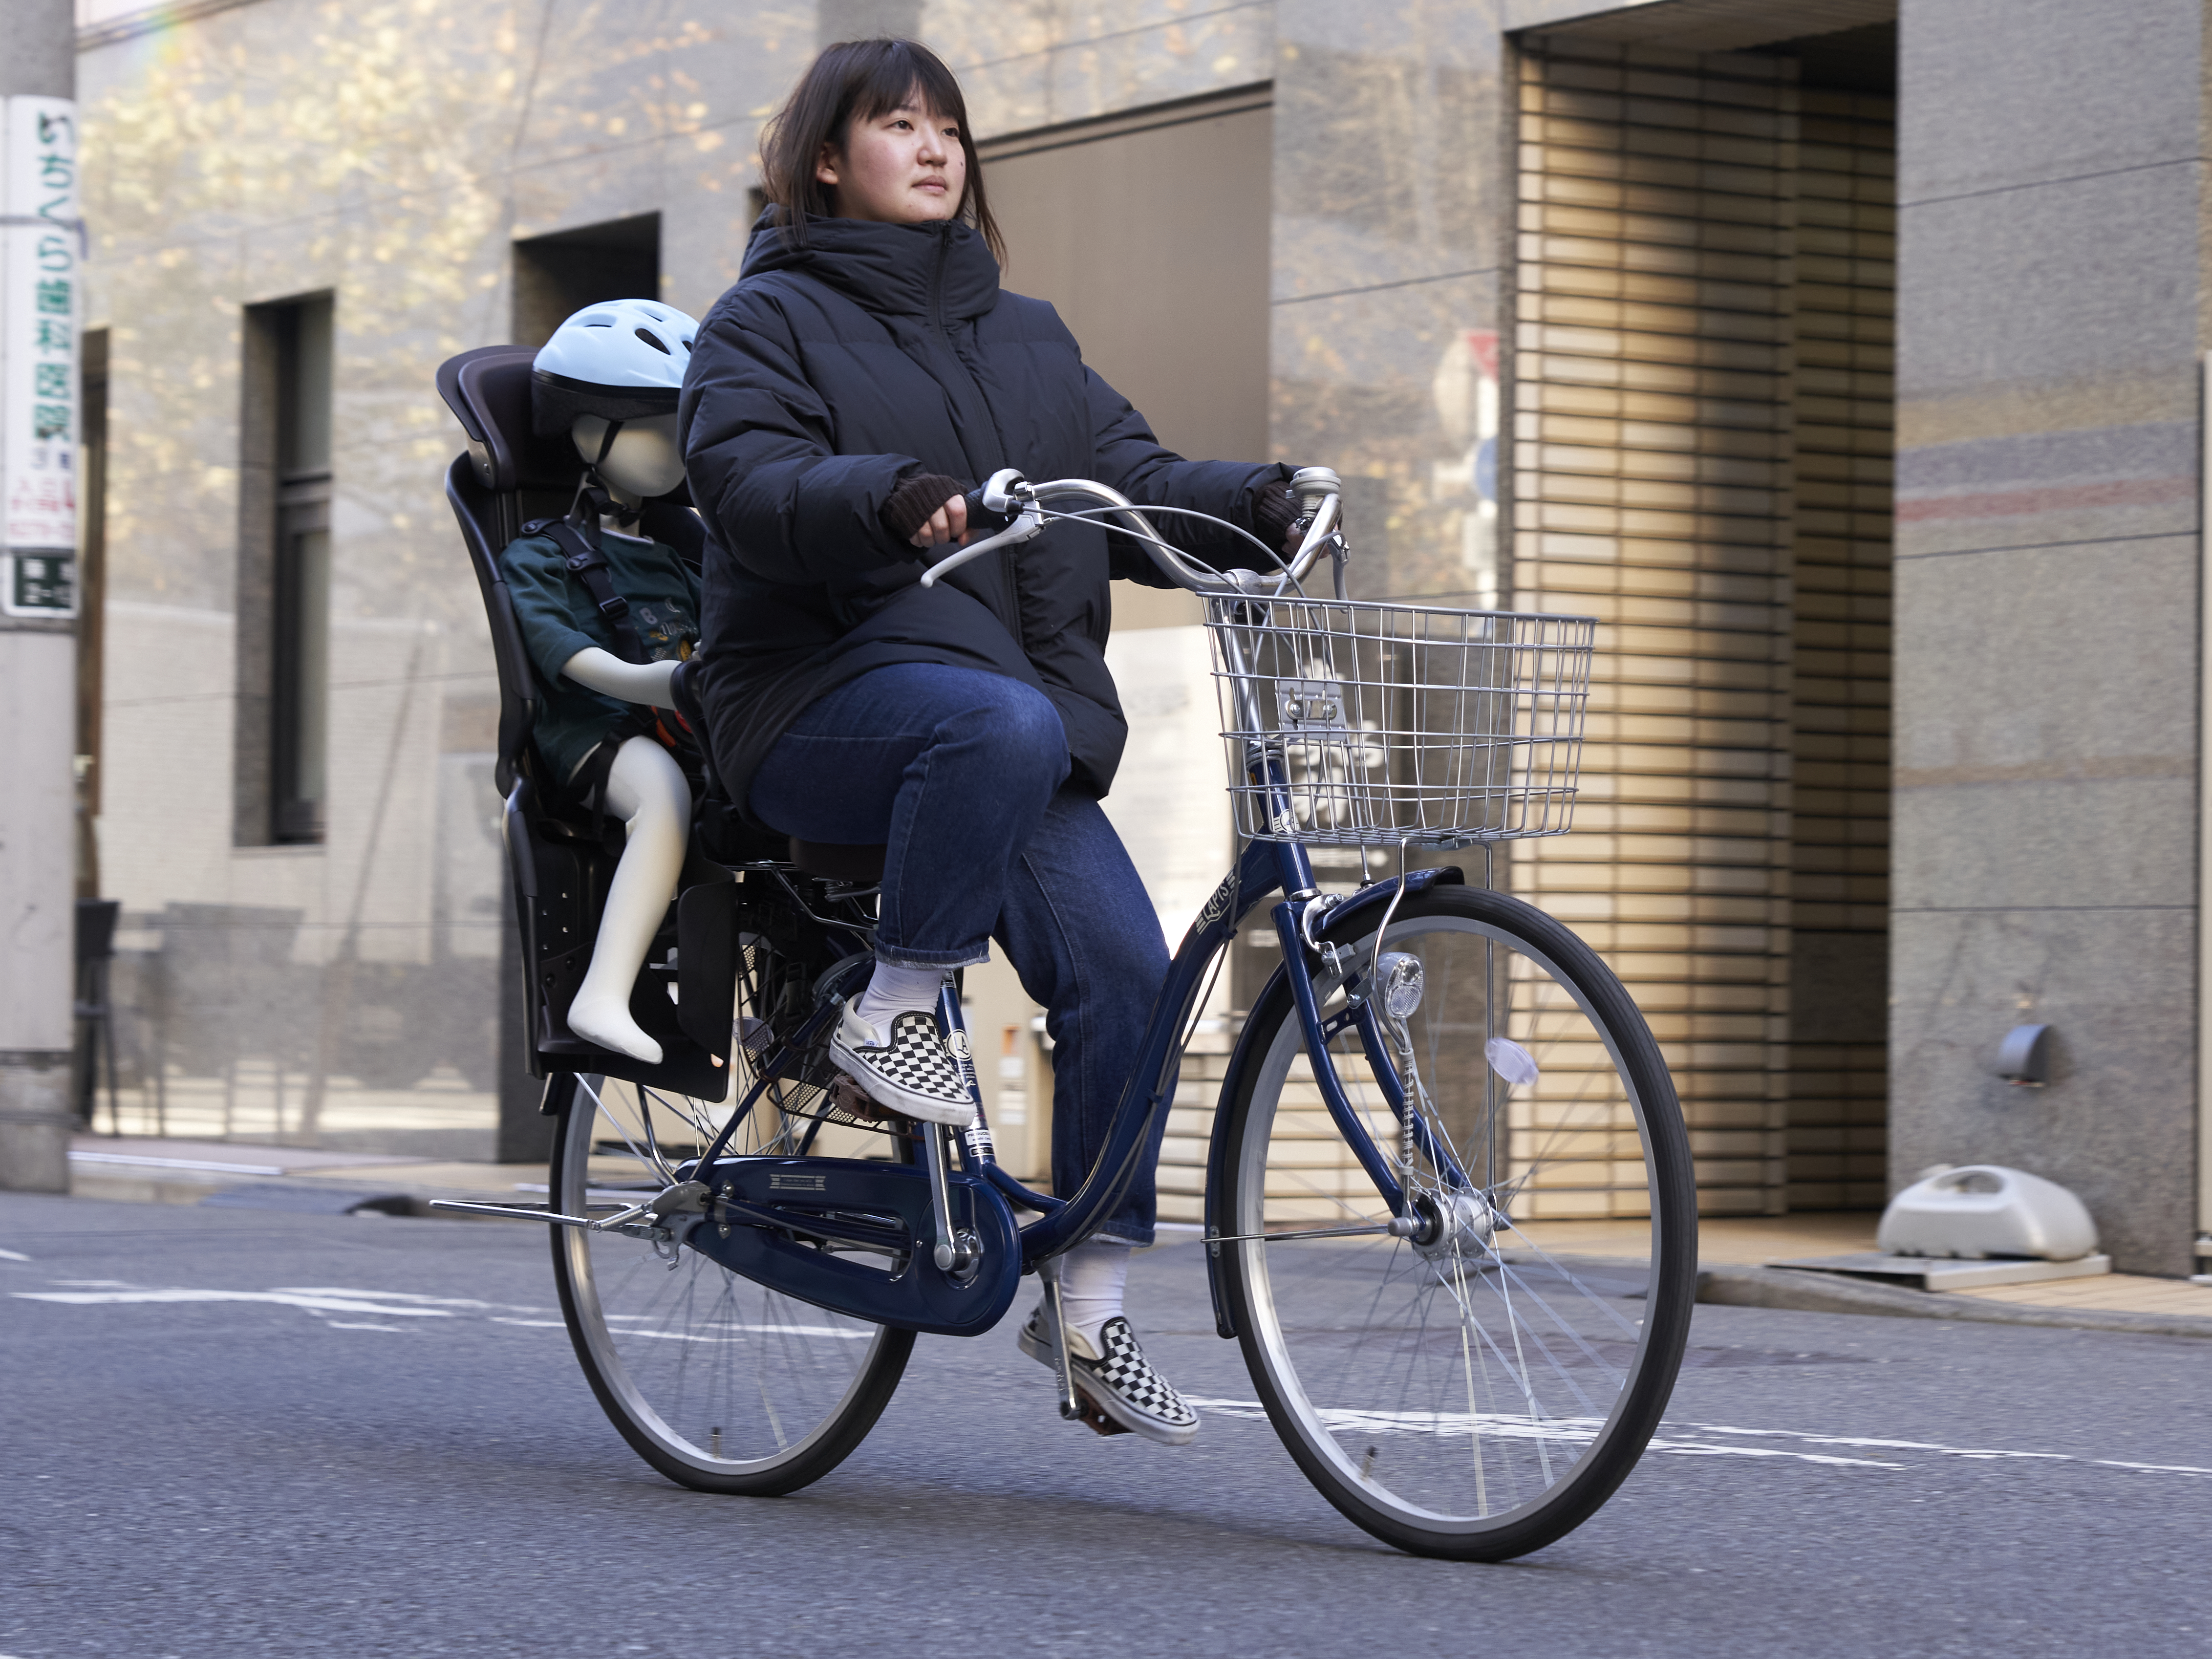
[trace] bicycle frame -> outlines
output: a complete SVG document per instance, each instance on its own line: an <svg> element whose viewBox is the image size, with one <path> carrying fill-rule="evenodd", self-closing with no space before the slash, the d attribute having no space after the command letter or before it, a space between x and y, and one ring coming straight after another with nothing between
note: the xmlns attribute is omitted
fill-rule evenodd
<svg viewBox="0 0 2212 1659"><path fill-rule="evenodd" d="M1078 1191L1063 1200L1030 1190L996 1164L957 996L948 985L939 1010L978 1107L973 1124L959 1139L958 1206L984 1259L951 1270L918 1247L907 1270L887 1276L830 1263L806 1248L771 1249L736 1235L782 1225L773 1190L809 1184L817 1192L835 1171L841 1205L905 1215L916 1245L922 1243L929 1183L945 1179L936 1129L924 1127L922 1164L910 1168L799 1157L719 1161L732 1136L794 1057L819 1038L866 958L841 963L817 988L817 1008L785 1048L769 1060L706 1153L684 1172L726 1188L723 1198L689 1242L731 1268L801 1297L880 1322L949 1334L976 1334L996 1322L1018 1278L1089 1237L1121 1205L1171 1099L1186 1034L1215 958L1272 894L1285 894L1270 912L1283 955L1275 976L1288 980L1316 1079L1333 1120L1394 1218L1406 1213L1406 1194L1345 1093L1328 1043L1354 1028L1386 1102L1402 1118L1405 1096L1372 1003L1358 992L1364 969L1358 958L1340 958L1332 968L1349 994L1346 1006L1324 1018L1310 958L1332 958L1342 947L1313 945L1309 908L1323 903L1328 924L1394 906L1402 895L1463 879L1456 867L1405 872L1330 902L1317 891L1307 849L1297 842L1249 843L1188 929L1152 1006L1138 1059L1109 1121L1104 1147ZM828 1220L811 1207L789 1218L799 1234L881 1249L882 1229L848 1218ZM1209 1150L1206 1232L1221 1234L1215 1209L1224 1152L1223 1123L1217 1115ZM1249 763L1253 780L1288 799L1279 755L1261 751ZM1038 1212L1040 1218L1019 1229L1017 1263L1010 1212L1000 1221L982 1213L991 1202ZM1224 1099L1254 1059L1249 1030L1231 1054ZM1217 1325L1234 1334L1216 1282ZM1453 1186L1466 1181L1446 1160L1439 1170ZM824 1172L808 1184L792 1179L803 1168ZM1215 1277L1218 1245L1209 1247L1209 1276ZM1425 1127L1415 1121L1418 1144L1429 1147ZM757 1168L771 1171L765 1186L751 1177Z"/></svg>
<svg viewBox="0 0 2212 1659"><path fill-rule="evenodd" d="M1328 1042L1347 1024L1359 1023L1368 1058L1393 1109L1403 1109L1398 1079L1366 1002L1323 1022L1300 926L1305 908L1317 897L1305 848L1295 843L1254 842L1202 908L1176 953L1155 1002L1138 1060L1109 1126L1105 1146L1080 1188L1062 1203L1029 1193L991 1165L989 1177L1015 1202L1051 1206L1042 1218L1021 1231L1025 1269L1083 1241L1119 1206L1136 1172L1157 1120L1170 1107L1174 1074L1182 1057L1182 1037L1215 955L1232 941L1243 921L1273 893L1287 890L1292 896L1274 904L1271 916L1284 951L1277 973L1291 981L1316 1078L1333 1119L1394 1217L1403 1212L1406 1200L1396 1180L1352 1106L1334 1069ZM1441 881L1461 880L1458 870L1421 870L1368 885L1329 908L1331 921L1389 904L1401 888L1413 893ZM1209 1158L1207 1231L1216 1233L1212 1210L1222 1150L1221 1124L1217 1117ZM1241 1038L1228 1072L1232 1083L1250 1059Z"/></svg>
<svg viewBox="0 0 2212 1659"><path fill-rule="evenodd" d="M957 998L948 985L938 1012L976 1109L958 1149L970 1212L987 1195L1041 1217L1019 1231L1019 1272L1035 1271L1091 1236L1121 1205L1170 1104L1187 1031L1217 957L1270 894L1283 894L1270 915L1283 952L1276 979L1287 981L1317 1086L1334 1123L1395 1222L1407 1214L1407 1194L1346 1096L1329 1044L1352 1028L1384 1099L1401 1124L1408 1119L1406 1097L1376 1009L1362 991L1362 964L1315 938L1317 920L1334 924L1442 881L1462 880L1457 868L1406 871L1340 900L1325 899L1316 889L1306 848L1291 840L1249 842L1186 933L1155 999L1137 1059L1109 1123L1104 1147L1076 1193L1063 1199L1032 1192L997 1165ZM932 1249L923 1249L918 1228L908 1267L885 1279L882 1295L860 1288L835 1305L878 1322L969 1334L998 1316L978 1308L964 1320L914 1325L914 1282L935 1276L964 1286L981 1278L1005 1286L1010 1263L981 1261L952 1242L941 1134L923 1128L924 1170L883 1172L867 1182L882 1209L914 1208L900 1194L934 1189L938 1218ZM938 562L925 583L1000 544L1028 538L1041 527L1038 504L1058 495L1081 494L1123 511L1171 577L1188 586L1191 577L1127 498L1085 480L1036 485L1015 524ZM705 1176L786 1063L822 1036L857 964L840 963L817 989L817 1010L763 1072L694 1170ZM1270 824L1295 823L1285 759L1279 743L1253 743L1245 756L1248 780L1265 794ZM1326 474L1327 496L1285 577L1292 584L1328 542L1337 497L1335 475ZM1209 1149L1206 1231L1210 1240L1222 1234L1215 1208L1224 1153L1223 1124L1217 1112ZM1450 1188L1471 1184L1413 1115L1410 1135ZM816 1215L798 1231L872 1249L860 1224L829 1223ZM1344 1007L1324 1018L1312 963L1323 961L1346 995ZM1230 1098L1251 1058L1249 1030L1232 1054L1223 1098ZM1218 1280L1218 1243L1208 1246L1218 1323L1224 1335L1234 1334ZM696 1243L743 1273L746 1252ZM994 477L992 509L1005 509L1010 471ZM739 1224L767 1225L774 1209L750 1205ZM779 1274L771 1280L804 1299L822 1300ZM1258 712L1243 706L1242 730L1260 729ZM1234 675L1240 706L1253 696L1246 678ZM977 1224L978 1246L995 1229ZM750 1276L771 1279L756 1261Z"/></svg>

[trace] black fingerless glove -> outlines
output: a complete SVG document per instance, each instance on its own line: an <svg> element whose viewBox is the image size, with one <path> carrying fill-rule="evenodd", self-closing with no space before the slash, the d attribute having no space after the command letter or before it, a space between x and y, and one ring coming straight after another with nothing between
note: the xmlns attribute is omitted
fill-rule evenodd
<svg viewBox="0 0 2212 1659"><path fill-rule="evenodd" d="M922 473L902 480L880 509L879 520L901 542L908 542L951 498L963 492L961 481L946 476Z"/></svg>
<svg viewBox="0 0 2212 1659"><path fill-rule="evenodd" d="M1296 551L1297 541L1292 532L1304 513L1302 504L1291 492L1286 479L1274 478L1264 482L1252 490L1251 515L1255 534L1262 541L1279 549L1285 558Z"/></svg>

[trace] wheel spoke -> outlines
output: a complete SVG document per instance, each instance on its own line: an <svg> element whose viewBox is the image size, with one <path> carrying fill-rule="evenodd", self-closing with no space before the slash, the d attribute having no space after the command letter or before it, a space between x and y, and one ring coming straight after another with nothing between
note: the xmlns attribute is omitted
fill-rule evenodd
<svg viewBox="0 0 2212 1659"><path fill-rule="evenodd" d="M1673 1258L1662 1280L1660 1223L1689 1228L1686 1145L1657 1050L1612 977L1579 943L1512 901L1464 889L1409 897L1381 943L1423 963L1423 1000L1383 1047L1401 1072L1406 1116L1392 1109L1356 1036L1342 1033L1330 1047L1346 1097L1404 1188L1414 1236L1362 1242L1283 1237L1314 1222L1316 1199L1356 1214L1345 1195L1365 1180L1318 1102L1286 995L1255 1012L1247 1093L1230 1103L1233 1139L1224 1231L1255 1237L1224 1242L1232 1302L1264 1402L1306 1470L1348 1516L1405 1547L1461 1556L1512 1554L1577 1523L1639 1453L1665 1395L1641 1380L1671 1377L1686 1329L1692 1264ZM1536 1063L1535 1079L1510 1085L1492 1062L1491 1036L1510 1036ZM1373 933L1338 940L1361 958L1378 943Z"/></svg>
<svg viewBox="0 0 2212 1659"><path fill-rule="evenodd" d="M632 1446L670 1478L707 1491L771 1492L792 1490L836 1467L880 1412L903 1368L914 1339L795 1301L669 1239L659 1252L651 1241L620 1234L553 1229L556 1264L575 1348L603 1405ZM702 1102L611 1079L594 1091L580 1084L556 1131L553 1200L557 1210L584 1203L589 1189L607 1186L651 1189L720 1133L732 1103ZM800 1107L800 1097L820 1097L814 1085L787 1077L775 1082L727 1149L732 1157L789 1152L795 1127L822 1134L819 1110ZM769 977L750 956L739 996L755 1007ZM840 1129L822 1150L850 1155L881 1140ZM733 1044L731 1083L756 1073L756 1057ZM687 1152L678 1145L687 1135L699 1143Z"/></svg>

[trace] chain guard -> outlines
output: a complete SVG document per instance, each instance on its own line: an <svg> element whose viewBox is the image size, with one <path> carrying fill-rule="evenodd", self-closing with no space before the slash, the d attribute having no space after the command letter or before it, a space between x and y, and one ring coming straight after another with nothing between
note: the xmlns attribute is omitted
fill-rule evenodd
<svg viewBox="0 0 2212 1659"><path fill-rule="evenodd" d="M975 1175L947 1171L954 1229L971 1232L981 1245L980 1261L964 1278L938 1269L931 1254L933 1224L928 1176L925 1169L883 1162L814 1158L722 1158L696 1176L710 1190L703 1218L688 1231L688 1245L735 1273L804 1302L886 1327L952 1336L979 1335L1001 1319L1018 1291L1022 1247L1012 1210L997 1191ZM898 1241L899 1256L831 1247L804 1228L835 1229L849 1224L854 1237ZM787 1231L773 1224L779 1214L795 1224Z"/></svg>

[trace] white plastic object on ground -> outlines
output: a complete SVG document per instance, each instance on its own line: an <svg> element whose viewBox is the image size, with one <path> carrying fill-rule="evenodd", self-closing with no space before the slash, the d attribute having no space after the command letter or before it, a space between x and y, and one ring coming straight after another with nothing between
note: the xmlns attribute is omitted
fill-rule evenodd
<svg viewBox="0 0 2212 1659"><path fill-rule="evenodd" d="M2099 1240L2094 1223L2079 1198L2065 1188L2043 1178L2004 1166L1968 1165L1949 1169L1916 1183L1896 1194L1885 1212L1876 1237L1880 1249L1891 1255L1972 1259L2006 1255L2071 1261L2094 1252Z"/></svg>
<svg viewBox="0 0 2212 1659"><path fill-rule="evenodd" d="M1493 1036L1485 1044L1486 1056L1492 1069L1509 1084L1519 1086L1534 1084L1540 1077L1540 1068L1527 1049L1510 1038Z"/></svg>

